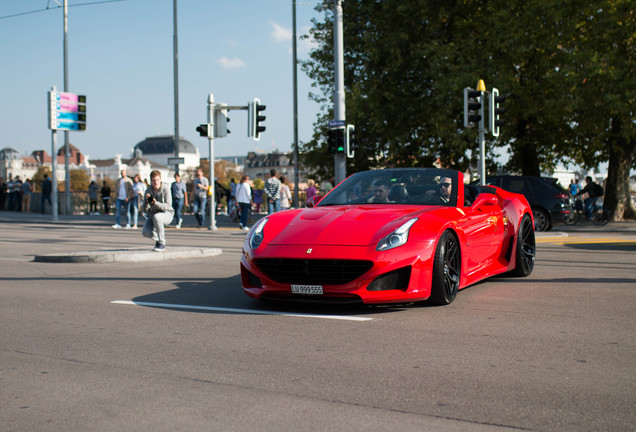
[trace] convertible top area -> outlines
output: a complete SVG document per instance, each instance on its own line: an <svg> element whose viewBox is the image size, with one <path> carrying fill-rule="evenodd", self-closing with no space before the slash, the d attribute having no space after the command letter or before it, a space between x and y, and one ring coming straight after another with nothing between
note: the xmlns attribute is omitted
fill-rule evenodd
<svg viewBox="0 0 636 432"><path fill-rule="evenodd" d="M354 174L342 183L320 202L319 206L351 204L378 204L374 199L374 189L378 186L386 187L388 192L388 199L381 204L402 204L425 205L455 206L458 198L456 185L459 184L458 171L439 169L395 168L391 169L368 171ZM452 191L450 197L443 201L438 199L440 186L443 182L450 182Z"/></svg>

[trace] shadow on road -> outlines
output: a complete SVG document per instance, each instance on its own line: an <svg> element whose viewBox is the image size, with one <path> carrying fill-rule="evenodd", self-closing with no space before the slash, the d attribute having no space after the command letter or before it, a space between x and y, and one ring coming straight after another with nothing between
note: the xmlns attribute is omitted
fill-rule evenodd
<svg viewBox="0 0 636 432"><path fill-rule="evenodd" d="M404 309L404 305L397 305L381 307L361 304L349 304L345 305L308 302L284 302L260 301L247 297L242 291L240 274L228 278L205 281L186 281L176 282L176 289L135 297L132 301L136 303L148 303L211 307L229 309L292 313L324 315L346 315L361 316L373 314L397 312ZM232 312L185 309L177 309L185 312L194 313L234 313ZM150 307L162 307L160 306L146 306ZM175 308L165 307L171 309Z"/></svg>

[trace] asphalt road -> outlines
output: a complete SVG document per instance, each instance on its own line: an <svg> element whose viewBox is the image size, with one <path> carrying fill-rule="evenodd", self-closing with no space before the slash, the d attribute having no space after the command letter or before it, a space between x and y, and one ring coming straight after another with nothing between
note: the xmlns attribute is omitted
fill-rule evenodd
<svg viewBox="0 0 636 432"><path fill-rule="evenodd" d="M0 423L2 431L314 431L318 430L397 431L634 431L636 423L636 314L636 227L632 224L611 224L603 228L581 225L539 236L536 268L528 279L495 278L461 291L454 303L445 307L412 306L379 308L286 306L259 303L241 293L238 262L245 233L221 222L218 232L190 229L168 230L168 246L220 248L223 254L208 258L122 263L34 263L33 255L113 248L152 247L139 231L111 230L108 219L66 218L54 224L42 218L0 214Z"/></svg>

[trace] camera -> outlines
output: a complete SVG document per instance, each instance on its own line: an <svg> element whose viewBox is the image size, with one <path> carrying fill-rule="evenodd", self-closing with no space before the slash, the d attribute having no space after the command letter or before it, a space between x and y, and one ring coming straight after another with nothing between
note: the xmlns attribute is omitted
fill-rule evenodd
<svg viewBox="0 0 636 432"><path fill-rule="evenodd" d="M148 196L146 199L146 200L148 204L152 204L154 201L154 197L152 196Z"/></svg>

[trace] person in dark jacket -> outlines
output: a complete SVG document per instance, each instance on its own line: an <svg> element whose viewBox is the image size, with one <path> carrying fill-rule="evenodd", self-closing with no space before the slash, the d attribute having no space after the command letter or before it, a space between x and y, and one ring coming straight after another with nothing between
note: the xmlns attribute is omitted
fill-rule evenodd
<svg viewBox="0 0 636 432"><path fill-rule="evenodd" d="M588 196L584 201L585 208L587 219L592 219L592 216L594 205L597 199L603 196L603 188L599 185L593 181L593 179L589 176L585 177L586 185L576 196L579 196L583 194L587 194Z"/></svg>
<svg viewBox="0 0 636 432"><path fill-rule="evenodd" d="M109 214L110 200L111 190L108 185L106 181L103 182L103 187L101 188L102 202L103 202L104 214Z"/></svg>

